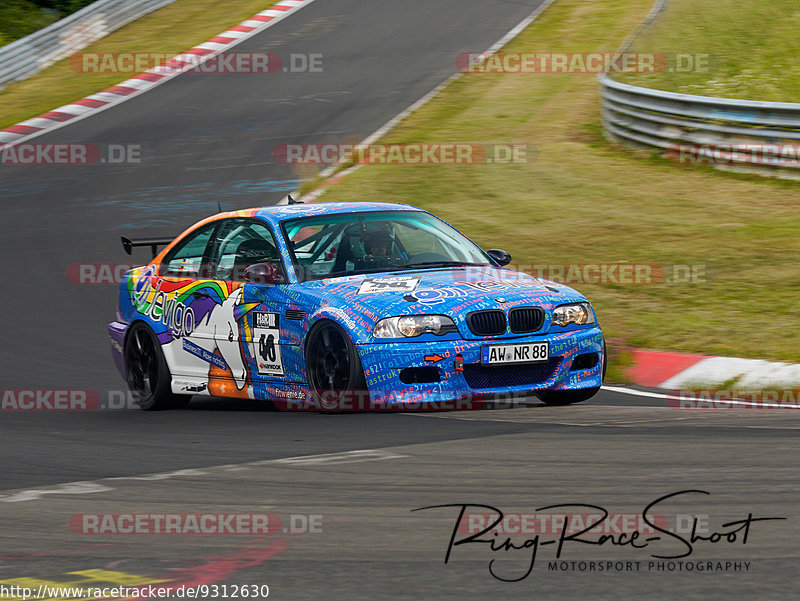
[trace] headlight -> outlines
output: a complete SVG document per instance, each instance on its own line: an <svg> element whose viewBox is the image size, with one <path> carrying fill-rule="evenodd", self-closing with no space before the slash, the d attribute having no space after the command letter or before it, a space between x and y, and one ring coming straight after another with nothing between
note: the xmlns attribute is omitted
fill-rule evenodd
<svg viewBox="0 0 800 601"><path fill-rule="evenodd" d="M561 326L566 326L574 323L580 325L587 324L591 324L595 322L593 311L589 303L573 303L575 304L562 305L555 308L553 314L552 323Z"/></svg>
<svg viewBox="0 0 800 601"><path fill-rule="evenodd" d="M380 320L374 327L372 333L375 338L395 338L414 337L426 334L442 335L451 332L458 332L452 319L446 316L438 315L413 315L409 316L390 317Z"/></svg>

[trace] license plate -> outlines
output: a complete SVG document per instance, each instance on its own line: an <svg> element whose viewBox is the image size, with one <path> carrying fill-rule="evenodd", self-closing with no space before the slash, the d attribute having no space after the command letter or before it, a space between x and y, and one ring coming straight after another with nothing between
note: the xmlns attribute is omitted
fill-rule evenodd
<svg viewBox="0 0 800 601"><path fill-rule="evenodd" d="M549 358L549 343L545 341L543 342L523 343L503 345L486 345L481 347L481 362L484 364L498 364L521 363L547 361Z"/></svg>

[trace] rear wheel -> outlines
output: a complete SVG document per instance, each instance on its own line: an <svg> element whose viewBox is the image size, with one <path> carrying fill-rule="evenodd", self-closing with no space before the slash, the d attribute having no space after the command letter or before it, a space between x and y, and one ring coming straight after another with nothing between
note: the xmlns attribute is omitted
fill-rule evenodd
<svg viewBox="0 0 800 601"><path fill-rule="evenodd" d="M325 319L314 326L309 334L306 345L306 368L309 387L316 403L324 411L366 408L369 400L364 373L357 351L349 336L338 325Z"/></svg>
<svg viewBox="0 0 800 601"><path fill-rule="evenodd" d="M186 405L191 399L191 395L177 395L171 392L171 375L159 343L152 331L146 324L139 322L132 326L126 338L125 354L126 378L130 389L140 407L144 410L159 410L180 408Z"/></svg>

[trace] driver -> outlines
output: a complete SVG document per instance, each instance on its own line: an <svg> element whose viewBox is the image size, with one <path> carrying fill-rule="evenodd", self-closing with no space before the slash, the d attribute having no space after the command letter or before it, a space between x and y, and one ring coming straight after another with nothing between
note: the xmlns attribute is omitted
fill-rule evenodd
<svg viewBox="0 0 800 601"><path fill-rule="evenodd" d="M388 231L380 231L372 232L365 235L363 239L364 249L367 255L371 255L374 257L386 257L390 255L393 243L392 237Z"/></svg>
<svg viewBox="0 0 800 601"><path fill-rule="evenodd" d="M355 269L391 267L397 264L401 259L395 255L395 243L390 231L381 229L362 232L360 236L363 253L363 257L355 262Z"/></svg>

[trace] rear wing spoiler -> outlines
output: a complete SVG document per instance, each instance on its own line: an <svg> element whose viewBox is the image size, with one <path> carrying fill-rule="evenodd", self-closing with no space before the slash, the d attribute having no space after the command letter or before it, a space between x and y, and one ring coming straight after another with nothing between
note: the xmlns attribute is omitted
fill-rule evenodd
<svg viewBox="0 0 800 601"><path fill-rule="evenodd" d="M174 239L168 239L166 240L161 238L155 239L142 239L132 240L121 235L121 241L123 248L128 255L132 255L132 247L147 246L151 247L152 256L155 258L158 253L158 248L161 246L165 246L171 243Z"/></svg>

